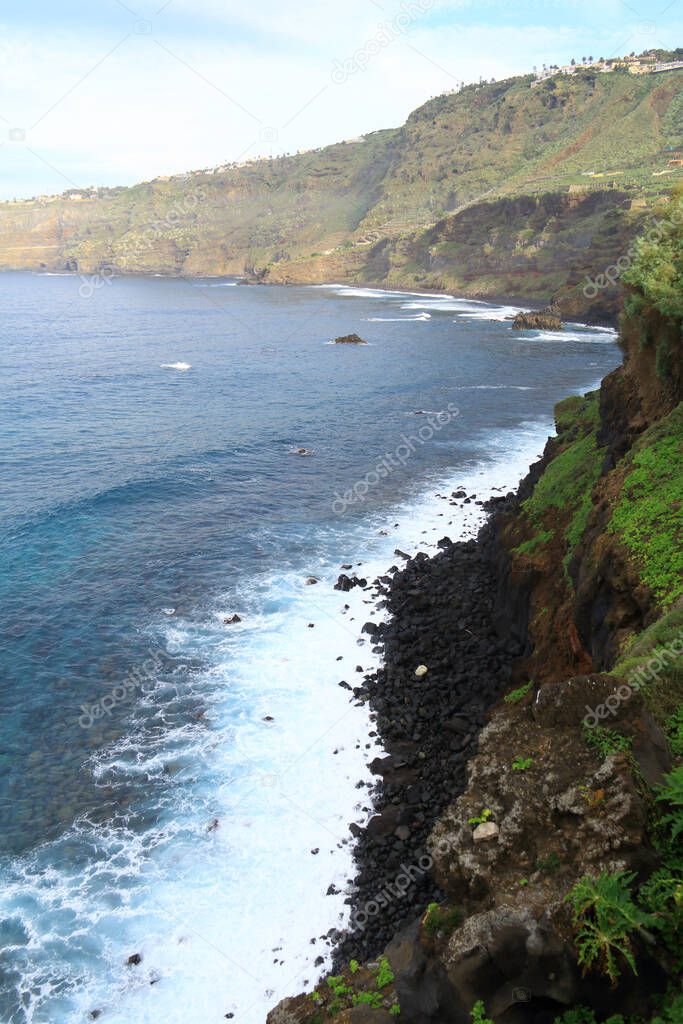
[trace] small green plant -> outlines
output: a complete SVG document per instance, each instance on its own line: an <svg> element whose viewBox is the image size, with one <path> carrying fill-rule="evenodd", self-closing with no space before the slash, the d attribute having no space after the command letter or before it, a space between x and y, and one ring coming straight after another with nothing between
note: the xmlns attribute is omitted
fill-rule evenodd
<svg viewBox="0 0 683 1024"><path fill-rule="evenodd" d="M555 874L561 866L560 858L556 852L552 852L545 858L537 860L536 865L536 869L547 874Z"/></svg>
<svg viewBox="0 0 683 1024"><path fill-rule="evenodd" d="M660 1010L659 1014L653 1018L650 1024L680 1024L683 1020L683 993L672 988L667 995L664 1006Z"/></svg>
<svg viewBox="0 0 683 1024"><path fill-rule="evenodd" d="M604 872L596 878L586 876L578 881L564 899L572 905L579 964L586 970L594 966L600 967L614 986L620 975L620 960L624 959L633 972L637 974L636 964L631 942L632 934L642 929L651 922L650 916L633 902L630 887L636 873L619 872L612 874Z"/></svg>
<svg viewBox="0 0 683 1024"><path fill-rule="evenodd" d="M311 1000L317 1005L321 1004L323 1000L321 994L317 990L313 990L310 994Z"/></svg>
<svg viewBox="0 0 683 1024"><path fill-rule="evenodd" d="M504 698L504 702L511 704L515 704L521 701L530 691L533 686L533 681L530 681L509 693Z"/></svg>
<svg viewBox="0 0 683 1024"><path fill-rule="evenodd" d="M654 873L640 889L638 898L645 911L651 915L651 924L660 934L664 943L677 960L679 967L683 967L683 866L665 866Z"/></svg>
<svg viewBox="0 0 683 1024"><path fill-rule="evenodd" d="M360 968L359 962L353 958L349 963L349 967L351 974L356 974Z"/></svg>
<svg viewBox="0 0 683 1024"><path fill-rule="evenodd" d="M677 707L673 715L669 717L666 723L666 729L670 746L674 757L683 758L683 703Z"/></svg>
<svg viewBox="0 0 683 1024"><path fill-rule="evenodd" d="M490 1018L486 1017L485 1005L482 1000L478 1000L473 1006L470 1015L472 1024L493 1024Z"/></svg>
<svg viewBox="0 0 683 1024"><path fill-rule="evenodd" d="M423 926L426 933L433 938L439 934L450 936L462 921L462 913L457 907L443 907L436 903L429 903Z"/></svg>
<svg viewBox="0 0 683 1024"><path fill-rule="evenodd" d="M555 1019L554 1024L597 1024L595 1012L587 1006L578 1005L566 1011L559 1017ZM624 1017L620 1014L615 1014L605 1020L603 1024L626 1024Z"/></svg>
<svg viewBox="0 0 683 1024"><path fill-rule="evenodd" d="M594 728L590 728L583 726L583 732L585 740L590 747L598 751L604 758L617 753L630 753L632 745L632 738L623 735L611 729L598 726Z"/></svg>
<svg viewBox="0 0 683 1024"><path fill-rule="evenodd" d="M521 758L523 757L516 757L512 763L512 770L520 772L526 771L532 766L534 761L533 757Z"/></svg>
<svg viewBox="0 0 683 1024"><path fill-rule="evenodd" d="M331 976L327 978L327 983L334 997L328 1005L328 1011L330 1015L334 1015L340 1012L344 1008L347 997L351 995L352 989L346 983L343 976Z"/></svg>
<svg viewBox="0 0 683 1024"><path fill-rule="evenodd" d="M376 977L376 983L377 989L381 989L392 983L395 977L388 960L385 955L379 958L379 965Z"/></svg>
<svg viewBox="0 0 683 1024"><path fill-rule="evenodd" d="M468 819L468 823L472 826L476 826L482 824L486 822L491 818L493 813L491 809L484 808L479 816L471 817Z"/></svg>
<svg viewBox="0 0 683 1024"><path fill-rule="evenodd" d="M401 1009L399 1003L394 1003L389 1010L390 1015L395 1016L399 1016L401 1013Z"/></svg>
<svg viewBox="0 0 683 1024"><path fill-rule="evenodd" d="M594 1010L582 1005L579 1005L566 1011L560 1016L555 1019L554 1024L597 1024Z"/></svg>
<svg viewBox="0 0 683 1024"><path fill-rule="evenodd" d="M337 976L329 976L327 979L327 983L329 987L334 995L343 995L349 993L349 988L344 979L343 975Z"/></svg>
<svg viewBox="0 0 683 1024"><path fill-rule="evenodd" d="M529 880L524 877L519 879L518 884L521 887L525 887L529 884Z"/></svg>
<svg viewBox="0 0 683 1024"><path fill-rule="evenodd" d="M364 1005L378 1009L382 1007L383 1003L383 998L380 992L361 991L352 995L352 1002L353 1006Z"/></svg>
<svg viewBox="0 0 683 1024"><path fill-rule="evenodd" d="M668 804L673 809L668 813L662 816L660 823L662 827L670 829L669 841L672 845L676 843L678 837L683 831L683 765L681 765L664 777L664 785L657 787L656 801Z"/></svg>

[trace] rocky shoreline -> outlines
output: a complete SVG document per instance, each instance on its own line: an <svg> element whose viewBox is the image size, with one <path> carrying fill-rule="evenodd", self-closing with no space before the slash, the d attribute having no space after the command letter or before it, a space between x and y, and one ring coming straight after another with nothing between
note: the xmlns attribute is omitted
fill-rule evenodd
<svg viewBox="0 0 683 1024"><path fill-rule="evenodd" d="M375 583L390 617L383 623L367 622L364 628L382 654L383 666L352 691L357 700L368 702L386 755L375 759L370 766L379 779L373 793L373 814L364 830L354 826L356 871L352 894L346 901L352 909L348 931L336 936L335 965L376 956L405 924L413 920L430 901L444 898L430 872L426 841L442 811L465 787L467 762L475 750L477 738L493 707L513 678L513 663L523 652L525 637L508 615L501 615L498 565L500 558L496 512L512 510L517 500L513 493L486 503L490 517L475 540L453 543L448 537L439 541L440 552L432 558L420 551L399 570L395 565ZM454 492L451 500L466 499L464 492Z"/></svg>

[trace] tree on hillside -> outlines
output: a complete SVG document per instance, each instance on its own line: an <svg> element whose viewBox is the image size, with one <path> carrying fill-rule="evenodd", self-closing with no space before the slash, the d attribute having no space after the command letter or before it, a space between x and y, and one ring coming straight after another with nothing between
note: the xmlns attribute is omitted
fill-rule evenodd
<svg viewBox="0 0 683 1024"><path fill-rule="evenodd" d="M680 338L683 328L683 186L679 186L673 193L669 202L658 210L654 222L634 244L632 262L622 279L630 291L625 306L626 316L640 320L643 344L647 344L649 337L648 322L655 313L669 322L672 336ZM670 375L670 339L667 333L663 333L657 348L657 371L663 378Z"/></svg>

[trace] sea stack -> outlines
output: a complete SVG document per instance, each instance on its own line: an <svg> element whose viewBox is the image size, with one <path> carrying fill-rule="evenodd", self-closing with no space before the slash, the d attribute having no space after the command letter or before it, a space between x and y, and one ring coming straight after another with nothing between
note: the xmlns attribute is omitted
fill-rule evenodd
<svg viewBox="0 0 683 1024"><path fill-rule="evenodd" d="M519 312L514 318L512 325L513 329L520 330L563 330L560 311L558 306L552 304L540 310L524 311Z"/></svg>

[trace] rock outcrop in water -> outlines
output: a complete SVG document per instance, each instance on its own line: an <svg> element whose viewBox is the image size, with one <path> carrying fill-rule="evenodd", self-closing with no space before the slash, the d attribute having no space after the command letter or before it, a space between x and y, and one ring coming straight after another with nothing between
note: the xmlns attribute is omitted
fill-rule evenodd
<svg viewBox="0 0 683 1024"><path fill-rule="evenodd" d="M550 305L540 310L534 311L520 312L514 317L512 325L513 329L518 330L548 330L555 331L563 329L560 308L556 305Z"/></svg>
<svg viewBox="0 0 683 1024"><path fill-rule="evenodd" d="M345 336L340 336L334 339L333 344L338 345L365 345L369 344L356 333L352 333Z"/></svg>
<svg viewBox="0 0 683 1024"><path fill-rule="evenodd" d="M348 931L337 937L335 971L311 993L285 1000L269 1016L268 1023L381 1022L398 1015L407 1024L467 1024L475 1005L498 1024L551 1024L571 1008L588 1024L615 1014L674 1024L683 1012L679 965L683 946L680 791L683 753L683 535L680 484L683 474L683 283L680 276L683 232L673 226L666 240L674 257L653 279L647 268L661 254L646 252L629 279L633 297L622 325L625 365L605 379L599 393L567 399L556 407L557 434L514 496L497 500L477 542L453 544L445 537L435 558L418 554L383 582L391 619L373 632L384 651L384 668L354 689L354 697L369 702L387 753L370 765L379 776L373 816L356 844L358 866ZM660 281L673 281L670 293L662 294Z"/></svg>

